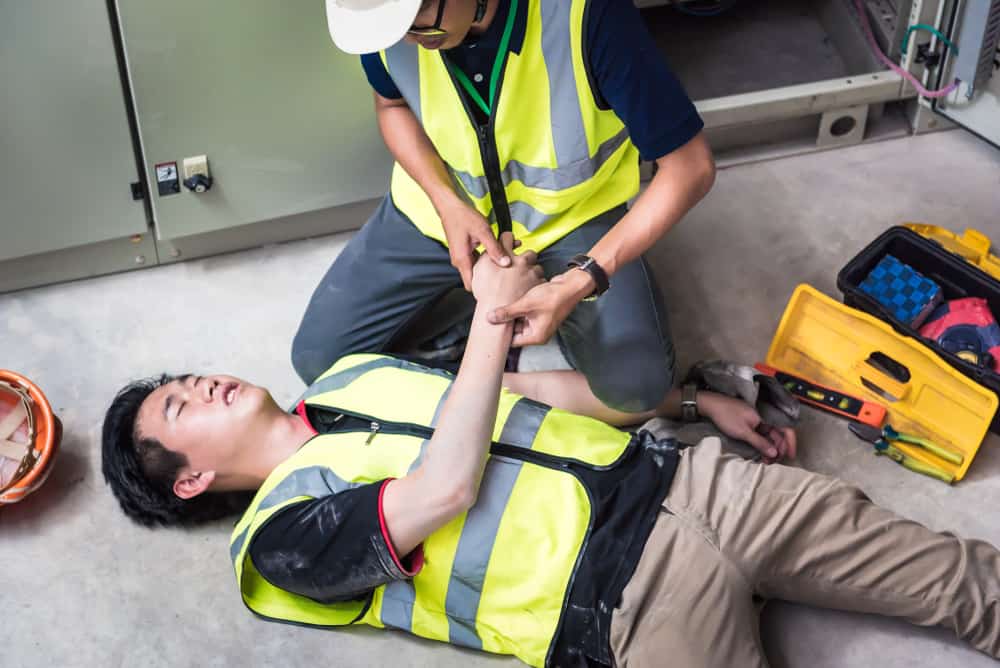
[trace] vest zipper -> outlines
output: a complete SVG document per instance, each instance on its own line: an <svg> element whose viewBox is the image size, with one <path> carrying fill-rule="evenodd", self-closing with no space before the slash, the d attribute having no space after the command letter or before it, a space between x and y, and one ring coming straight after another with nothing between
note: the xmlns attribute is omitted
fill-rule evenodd
<svg viewBox="0 0 1000 668"><path fill-rule="evenodd" d="M333 421L338 427L329 433L369 432L365 444L369 446L377 434L406 435L429 439L434 435L434 429L411 423L388 422L363 414L341 411L339 416ZM573 472L569 463L558 457L535 452L523 447L491 441L490 453L528 462L549 468Z"/></svg>
<svg viewBox="0 0 1000 668"><path fill-rule="evenodd" d="M400 423L383 421L371 416L356 413L340 411L338 417L332 422L338 426L328 433L366 432L370 433L365 443L367 446L372 442L376 435L381 433L388 434L407 435L425 438L432 437L435 430L410 423Z"/></svg>
<svg viewBox="0 0 1000 668"><path fill-rule="evenodd" d="M429 439L434 435L435 429L412 423L392 422L364 414L344 411L337 407L338 415L332 422L337 426L328 433L369 432L365 444L370 445L377 434L406 435ZM618 465L620 458L608 466L593 465L579 460L562 458L557 456L540 453L523 447L495 441L491 441L490 453L525 461L549 468L573 472L573 464L597 471L611 469ZM621 457L626 457L633 446L631 442Z"/></svg>
<svg viewBox="0 0 1000 668"><path fill-rule="evenodd" d="M512 222L509 205L503 183L498 153L495 140L495 126L496 110L505 78L506 63L509 53L505 54L502 73L497 82L495 97L486 125L480 125L468 104L466 93L462 89L447 63L442 63L451 80L469 120L477 134L481 158L491 198L492 206L498 227L498 235L505 231L512 231ZM441 54L442 60L447 56Z"/></svg>
<svg viewBox="0 0 1000 668"><path fill-rule="evenodd" d="M344 412L343 418L336 418L335 423L339 425L332 433L369 432L365 444L369 446L377 434L407 435L430 439L434 434L434 429L411 423L404 423L380 421L366 415ZM570 472L577 477L570 463L556 456L539 453L523 447L491 441L490 453L532 463L543 467Z"/></svg>
<svg viewBox="0 0 1000 668"><path fill-rule="evenodd" d="M525 448L494 442L491 446L491 454L509 457L515 459L526 461L543 467L572 472L569 464L553 456L541 454Z"/></svg>

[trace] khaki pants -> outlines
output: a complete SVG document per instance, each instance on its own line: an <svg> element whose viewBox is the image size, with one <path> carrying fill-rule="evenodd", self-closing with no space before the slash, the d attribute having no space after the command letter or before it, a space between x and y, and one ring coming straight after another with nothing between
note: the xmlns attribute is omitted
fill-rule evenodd
<svg viewBox="0 0 1000 668"><path fill-rule="evenodd" d="M918 625L945 625L980 651L1000 657L1000 552L986 543L937 533L871 503L859 489L831 478L780 465L765 466L722 453L719 439L710 438L683 453L673 485L637 568L612 619L611 644L618 667L672 665L689 667L762 667L768 665L760 644L758 612L753 603L753 595L831 608L900 617Z"/></svg>

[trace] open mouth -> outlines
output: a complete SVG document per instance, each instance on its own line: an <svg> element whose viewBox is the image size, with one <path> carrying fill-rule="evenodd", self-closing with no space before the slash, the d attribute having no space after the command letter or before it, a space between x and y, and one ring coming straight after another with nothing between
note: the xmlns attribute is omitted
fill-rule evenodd
<svg viewBox="0 0 1000 668"><path fill-rule="evenodd" d="M233 404L236 399L239 388L239 384L235 383L230 383L223 386L221 394L224 404L228 406Z"/></svg>

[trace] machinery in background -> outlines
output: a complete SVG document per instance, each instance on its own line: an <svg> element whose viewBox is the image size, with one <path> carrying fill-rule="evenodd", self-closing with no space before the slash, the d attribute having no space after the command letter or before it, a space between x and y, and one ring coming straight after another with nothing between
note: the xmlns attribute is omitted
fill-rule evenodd
<svg viewBox="0 0 1000 668"><path fill-rule="evenodd" d="M954 79L958 84L953 96L933 101L932 106L936 112L1000 148L1000 0L954 0L947 11L943 11L941 19L954 47L946 50L944 62L940 72L940 81Z"/></svg>
<svg viewBox="0 0 1000 668"><path fill-rule="evenodd" d="M0 154L0 291L150 266L360 227L387 185L392 164L372 115L370 89L356 58L338 52L330 40L321 3L291 14L279 3L259 3L248 13L237 0L153 2L80 0L69 9L42 3L7 3L0 6L0 115L4 122L4 150ZM946 124L918 94L945 92L932 103L943 115L1000 144L1000 84L989 49L997 49L997 0L636 0L652 33L692 97L706 125L706 133L721 165L843 146L921 131Z"/></svg>
<svg viewBox="0 0 1000 668"><path fill-rule="evenodd" d="M339 52L330 40L322 1L291 12L281 3L255 3L251 12L239 0L152 2L135 0L79 0L72 3L0 3L0 146L0 292L53 282L159 265L207 255L356 228L366 220L374 198L384 193L393 162L380 137L372 109L371 91L356 57Z"/></svg>
<svg viewBox="0 0 1000 668"><path fill-rule="evenodd" d="M997 49L1000 44L1000 0L964 0L954 15L956 39L955 39L953 75L957 80L964 83L964 95L971 100L979 89L988 83L1000 67L1000 54Z"/></svg>

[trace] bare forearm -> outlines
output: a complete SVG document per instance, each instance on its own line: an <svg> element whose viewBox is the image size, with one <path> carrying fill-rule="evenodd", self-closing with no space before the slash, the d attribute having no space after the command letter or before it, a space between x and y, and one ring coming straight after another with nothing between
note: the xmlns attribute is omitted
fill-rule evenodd
<svg viewBox="0 0 1000 668"><path fill-rule="evenodd" d="M476 310L465 353L458 373L442 411L434 436L429 444L425 466L427 475L439 477L442 484L457 484L471 495L470 504L477 492L494 428L504 366L512 335L512 325L491 325L486 319L487 308L480 305Z"/></svg>
<svg viewBox="0 0 1000 668"><path fill-rule="evenodd" d="M658 415L662 415L662 411L676 403L676 410L679 415L679 391L671 391L659 408L640 413L628 413L616 410L605 405L591 390L585 376L580 371L542 371L540 372L516 373L504 374L503 385L512 391L534 400L569 412L594 418L615 426L629 426L638 424Z"/></svg>
<svg viewBox="0 0 1000 668"><path fill-rule="evenodd" d="M411 109L404 105L391 105L376 102L376 113L380 131L390 152L403 168L425 192L437 209L453 200L456 196L445 165Z"/></svg>
<svg viewBox="0 0 1000 668"><path fill-rule="evenodd" d="M478 306L462 364L444 405L438 424L420 465L414 472L389 484L383 499L383 508L392 543L400 554L408 554L428 536L471 506L475 501L488 454L496 418L502 372L512 336L512 325L490 325L484 316L489 310Z"/></svg>
<svg viewBox="0 0 1000 668"><path fill-rule="evenodd" d="M675 419L681 417L681 389L671 389L655 409L639 413L629 413L615 410L605 405L591 390L585 376L580 371L544 371L523 373L505 373L503 379L503 385L512 391L534 400L569 412L594 418L615 426L633 426L655 417L665 417ZM702 411L702 399L711 393L699 391L697 395L698 409Z"/></svg>
<svg viewBox="0 0 1000 668"><path fill-rule="evenodd" d="M715 170L711 152L703 136L699 135L687 144L657 161L658 170L649 185L624 217L591 249L590 254L611 276L622 266L638 258L685 216L707 193L714 182Z"/></svg>

